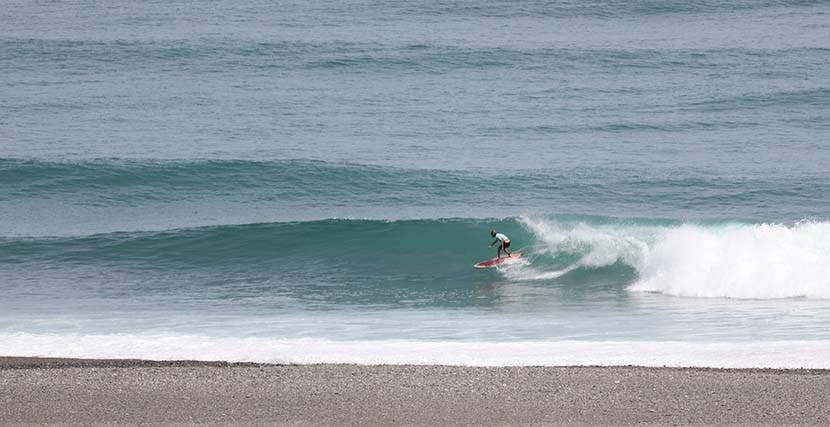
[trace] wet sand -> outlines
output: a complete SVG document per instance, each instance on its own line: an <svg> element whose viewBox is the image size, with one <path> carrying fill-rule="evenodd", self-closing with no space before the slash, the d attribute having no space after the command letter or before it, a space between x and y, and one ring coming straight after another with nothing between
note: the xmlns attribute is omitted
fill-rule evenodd
<svg viewBox="0 0 830 427"><path fill-rule="evenodd" d="M313 365L290 366L201 362L160 362L125 360L95 360L0 358L0 425L40 424L53 425L332 425L556 425L830 425L830 370L736 370L623 367L497 367Z"/></svg>

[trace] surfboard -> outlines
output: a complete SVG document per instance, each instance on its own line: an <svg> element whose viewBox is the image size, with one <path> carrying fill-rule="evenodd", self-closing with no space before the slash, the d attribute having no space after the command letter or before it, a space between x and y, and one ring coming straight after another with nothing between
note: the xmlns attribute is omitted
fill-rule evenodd
<svg viewBox="0 0 830 427"><path fill-rule="evenodd" d="M494 258L474 264L474 268L488 268L497 266L506 262L515 260L521 257L521 252L513 252L510 257L504 256L500 258Z"/></svg>

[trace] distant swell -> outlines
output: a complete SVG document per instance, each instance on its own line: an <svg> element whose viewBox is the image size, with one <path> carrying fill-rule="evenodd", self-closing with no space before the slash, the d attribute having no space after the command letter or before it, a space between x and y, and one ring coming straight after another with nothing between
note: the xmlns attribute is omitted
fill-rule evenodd
<svg viewBox="0 0 830 427"><path fill-rule="evenodd" d="M768 218L778 218L796 208L802 216L828 211L830 204L823 196L830 188L830 180L825 176L781 174L770 178L721 177L689 171L655 169L647 173L620 168L596 168L588 170L578 164L548 171L539 169L495 171L482 169L453 170L441 169L420 169L309 160L129 160L105 159L70 162L57 162L0 158L0 202L44 202L58 210L68 206L80 210L84 223L101 223L100 217L124 217L125 211L108 212L120 208L128 208L127 213L140 212L143 218L153 218L161 205L168 212L192 212L200 209L222 218L227 211L246 219L251 211L273 212L277 219L321 219L316 215L301 214L321 209L331 212L364 212L360 216L378 219L401 219L370 213L419 212L426 206L433 206L431 217L505 215L503 211L494 212L493 200L511 200L511 206L534 210L541 206L569 207L575 213L595 211L598 205L608 210L597 213L651 211L658 212L684 210L716 216L731 215L753 218L761 211ZM175 219L179 226L217 224L214 220L190 216ZM19 211L11 211L8 220L22 222ZM274 222L274 216L259 214L260 222ZM53 228L51 222L39 226L47 231ZM199 202L198 209L182 201ZM12 204L0 205L1 213ZM776 200L774 207L769 205L770 198Z"/></svg>
<svg viewBox="0 0 830 427"><path fill-rule="evenodd" d="M503 189L511 186L498 177L457 171L408 169L357 164L302 160L249 161L241 160L129 160L107 159L72 162L56 162L14 159L0 159L0 200L16 197L59 196L76 193L85 199L98 198L111 203L126 200L177 200L193 194L206 194L213 197L236 196L241 192L246 192L248 202L254 196L283 201L307 197L311 191L317 199L347 194L353 197L357 194L376 199L387 193L390 198L415 196L426 198L449 194L451 185L472 186L486 185L494 189Z"/></svg>

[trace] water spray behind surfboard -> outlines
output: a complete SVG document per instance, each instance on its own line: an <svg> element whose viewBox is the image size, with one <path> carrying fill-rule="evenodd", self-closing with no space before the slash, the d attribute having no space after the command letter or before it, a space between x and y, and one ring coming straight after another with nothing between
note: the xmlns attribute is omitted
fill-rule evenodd
<svg viewBox="0 0 830 427"><path fill-rule="evenodd" d="M521 258L522 254L521 252L513 252L510 256L507 255L482 261L473 265L473 267L481 269L499 267L497 266L511 264L517 261Z"/></svg>
<svg viewBox="0 0 830 427"><path fill-rule="evenodd" d="M557 278L563 276L580 267L579 263L572 264L563 269L552 271L543 271L537 268L532 267L533 261L538 258L540 254L546 251L546 247L542 245L524 247L514 252L512 257L493 258L476 264L473 266L480 269L493 268L507 277L513 280L548 280Z"/></svg>

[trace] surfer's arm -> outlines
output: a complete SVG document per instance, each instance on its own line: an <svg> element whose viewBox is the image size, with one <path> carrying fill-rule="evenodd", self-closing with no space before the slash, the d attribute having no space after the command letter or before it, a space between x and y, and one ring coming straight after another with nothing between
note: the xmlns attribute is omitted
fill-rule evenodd
<svg viewBox="0 0 830 427"><path fill-rule="evenodd" d="M494 245L501 240L497 239L493 241L489 246L490 247L494 246Z"/></svg>

